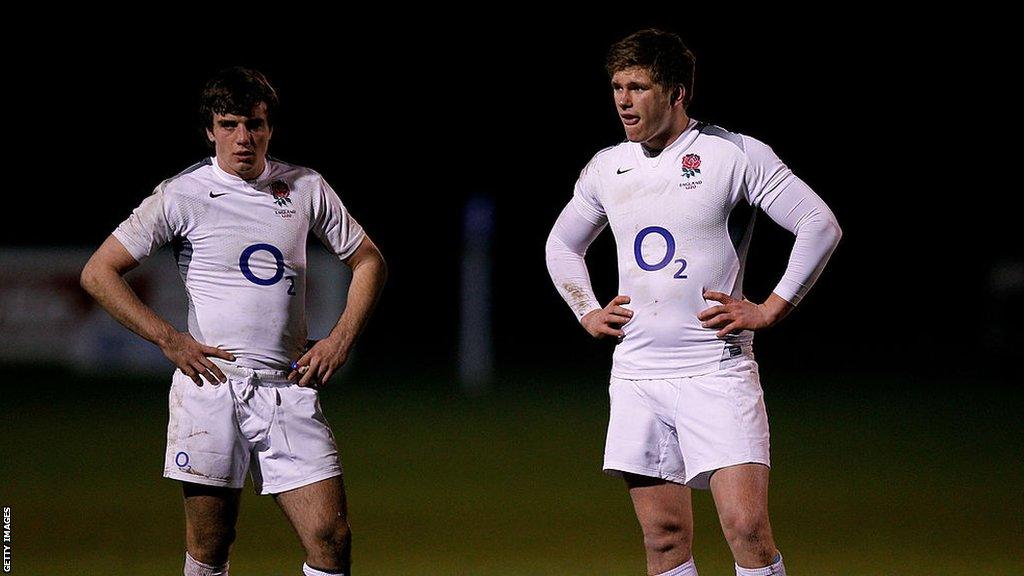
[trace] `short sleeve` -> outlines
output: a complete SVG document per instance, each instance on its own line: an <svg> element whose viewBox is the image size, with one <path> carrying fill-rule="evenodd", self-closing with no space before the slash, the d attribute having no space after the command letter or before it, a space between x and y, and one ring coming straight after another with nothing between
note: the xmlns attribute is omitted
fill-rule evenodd
<svg viewBox="0 0 1024 576"><path fill-rule="evenodd" d="M365 236L363 229L360 225L349 213L336 193L321 176L318 180L317 189L313 195L313 214L311 220L311 229L329 250L340 258L345 259L355 252Z"/></svg>
<svg viewBox="0 0 1024 576"><path fill-rule="evenodd" d="M148 197L114 230L113 235L126 249L135 260L140 262L172 239L174 231L168 220L165 208L165 195L163 186L156 188L153 194Z"/></svg>
<svg viewBox="0 0 1024 576"><path fill-rule="evenodd" d="M744 178L746 198L751 205L763 208L771 204L778 194L797 179L793 173L781 160L769 146L751 137L743 136L744 148L749 164Z"/></svg>

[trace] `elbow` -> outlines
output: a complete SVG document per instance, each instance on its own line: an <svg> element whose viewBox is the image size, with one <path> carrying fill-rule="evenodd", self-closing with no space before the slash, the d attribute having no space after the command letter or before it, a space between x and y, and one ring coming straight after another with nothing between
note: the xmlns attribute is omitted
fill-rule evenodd
<svg viewBox="0 0 1024 576"><path fill-rule="evenodd" d="M552 233L548 238L545 247L545 262L550 275L553 270L553 264L558 258L558 242Z"/></svg>
<svg viewBox="0 0 1024 576"><path fill-rule="evenodd" d="M95 299L106 291L113 281L121 277L124 271L117 268L109 264L103 260L94 256L85 264L79 277L79 283L83 290Z"/></svg>
<svg viewBox="0 0 1024 576"><path fill-rule="evenodd" d="M91 295L93 294L98 283L98 274L94 262L90 259L83 268L79 277L79 283L82 289Z"/></svg>
<svg viewBox="0 0 1024 576"><path fill-rule="evenodd" d="M837 246L842 236L842 230L833 214L829 211L825 211L818 213L811 219L799 225L795 231L797 237L805 233L810 234L815 238L815 242L831 246L832 250Z"/></svg>
<svg viewBox="0 0 1024 576"><path fill-rule="evenodd" d="M834 216L827 221L826 232L830 240L833 247L837 246L842 236L842 230Z"/></svg>
<svg viewBox="0 0 1024 576"><path fill-rule="evenodd" d="M837 247L842 236L842 231L837 221L833 217L825 220L815 227L814 233L817 237L819 243L826 248L830 254Z"/></svg>
<svg viewBox="0 0 1024 576"><path fill-rule="evenodd" d="M383 286L387 281L389 274L389 270L386 262L378 250L378 261L377 259L378 271L379 285L383 287Z"/></svg>
<svg viewBox="0 0 1024 576"><path fill-rule="evenodd" d="M372 245L372 249L366 252L354 262L349 262L352 267L353 273L359 273L366 272L368 277L372 278L372 281L381 287L386 283L389 273L388 267L382 253L376 245Z"/></svg>
<svg viewBox="0 0 1024 576"><path fill-rule="evenodd" d="M545 246L545 255L546 261L550 263L553 260L557 258L559 254L564 254L567 248L564 242L557 237L553 230L548 237Z"/></svg>
<svg viewBox="0 0 1024 576"><path fill-rule="evenodd" d="M556 267L563 263L582 263L586 255L586 249L582 247L575 249L569 245L553 231L549 236L545 246L545 258L548 271L553 275Z"/></svg>
<svg viewBox="0 0 1024 576"><path fill-rule="evenodd" d="M373 257L371 261L374 263L375 275L378 281L378 285L382 287L387 281L389 274L389 270L386 262L380 250L374 243L372 253Z"/></svg>
<svg viewBox="0 0 1024 576"><path fill-rule="evenodd" d="M351 270L354 277L357 276L372 284L382 287L388 278L388 267L381 251L367 236L354 253L348 257L342 260Z"/></svg>

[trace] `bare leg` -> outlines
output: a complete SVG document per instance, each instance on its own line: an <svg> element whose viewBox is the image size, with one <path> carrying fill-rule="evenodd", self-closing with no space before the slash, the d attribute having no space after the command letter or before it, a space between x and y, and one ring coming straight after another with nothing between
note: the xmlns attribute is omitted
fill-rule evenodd
<svg viewBox="0 0 1024 576"><path fill-rule="evenodd" d="M222 565L228 561L231 546L235 538L235 527L238 516L241 490L182 482L183 488L186 525L186 547L188 552L194 559L206 564L217 566Z"/></svg>
<svg viewBox="0 0 1024 576"><path fill-rule="evenodd" d="M690 488L660 479L626 473L625 478L638 520L643 531L648 573L654 575L666 572L688 561L692 554L693 526Z"/></svg>
<svg viewBox="0 0 1024 576"><path fill-rule="evenodd" d="M765 465L752 463L727 467L719 470L712 475L710 483L724 535L732 551L736 563L743 568L758 568L771 564L778 553L774 540L768 516L767 499L769 469Z"/></svg>
<svg viewBox="0 0 1024 576"><path fill-rule="evenodd" d="M274 495L276 501L296 531L306 552L306 563L312 567L330 570L339 570L345 573L349 573L351 561L351 533L347 519L347 505L343 480L340 475L292 490Z"/></svg>

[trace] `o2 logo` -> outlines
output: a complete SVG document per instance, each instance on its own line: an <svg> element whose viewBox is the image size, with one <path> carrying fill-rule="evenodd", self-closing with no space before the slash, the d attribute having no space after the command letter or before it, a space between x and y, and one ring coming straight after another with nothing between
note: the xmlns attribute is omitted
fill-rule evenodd
<svg viewBox="0 0 1024 576"><path fill-rule="evenodd" d="M289 281L288 294L295 295L294 286L295 276L284 276L285 267L284 263L283 254L280 249L270 244L264 243L258 243L249 246L243 250L239 258L239 267L244 277L252 283L262 286L272 286L284 279ZM274 258L276 267L274 275L268 278L261 278L254 273L251 268L249 262L253 254L260 251L264 251L269 253Z"/></svg>
<svg viewBox="0 0 1024 576"><path fill-rule="evenodd" d="M678 279L686 279L687 275L683 274L687 267L687 260L680 258L674 260L676 245L674 237L667 229L657 226L649 226L639 231L634 242L634 256L639 267L643 270L650 272L660 271L673 262L680 266L672 277ZM653 263L646 261L642 252L643 241L652 233L661 236L666 245L665 254L660 261Z"/></svg>

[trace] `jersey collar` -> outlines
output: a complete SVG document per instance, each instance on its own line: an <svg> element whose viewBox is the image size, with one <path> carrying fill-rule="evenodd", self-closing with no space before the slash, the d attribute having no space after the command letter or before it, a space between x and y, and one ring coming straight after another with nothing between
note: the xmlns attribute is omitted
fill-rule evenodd
<svg viewBox="0 0 1024 576"><path fill-rule="evenodd" d="M223 170L218 164L216 156L210 157L213 170L217 177L226 182L234 185L249 186L255 188L259 188L259 183L264 182L267 178L270 172L270 159L266 157L264 171L255 179L251 180L247 180Z"/></svg>

